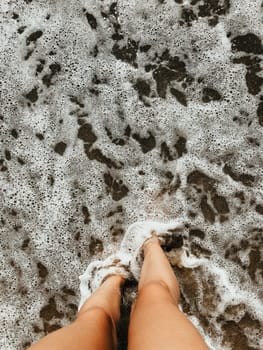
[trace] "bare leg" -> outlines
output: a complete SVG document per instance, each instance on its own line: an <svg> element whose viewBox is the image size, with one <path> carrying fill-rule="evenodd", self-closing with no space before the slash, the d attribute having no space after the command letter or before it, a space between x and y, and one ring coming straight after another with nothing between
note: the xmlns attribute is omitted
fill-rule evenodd
<svg viewBox="0 0 263 350"><path fill-rule="evenodd" d="M178 305L180 292L178 283L175 275L161 247L157 238L153 236L144 246L144 255L145 257L140 277L138 298L132 310L131 314L129 332L129 350L207 350L209 349L194 326L186 316L179 310Z"/></svg>
<svg viewBox="0 0 263 350"><path fill-rule="evenodd" d="M124 280L121 276L115 275L107 278L103 284L89 297L82 307L75 321L70 325L52 333L42 339L31 347L29 350L115 350L117 347L116 323L118 322L120 315L120 288Z"/></svg>

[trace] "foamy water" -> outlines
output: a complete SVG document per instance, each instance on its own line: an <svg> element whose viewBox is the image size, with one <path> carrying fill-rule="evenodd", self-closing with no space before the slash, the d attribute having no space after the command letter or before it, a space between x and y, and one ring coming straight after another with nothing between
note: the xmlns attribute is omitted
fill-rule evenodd
<svg viewBox="0 0 263 350"><path fill-rule="evenodd" d="M0 75L1 79L0 132L1 147L0 172L0 255L1 349L25 349L34 341L74 319L80 299L78 275L82 275L91 261L103 260L120 251L125 231L136 221L151 220L166 223L181 218L185 225L180 239L185 250L201 263L197 266L176 268L175 248L169 247L166 252L178 276L182 292L182 308L206 337L211 349L262 349L263 291L262 251L263 233L262 129L263 125L262 62L262 2L257 0L198 0L100 1L2 0L0 4Z"/></svg>

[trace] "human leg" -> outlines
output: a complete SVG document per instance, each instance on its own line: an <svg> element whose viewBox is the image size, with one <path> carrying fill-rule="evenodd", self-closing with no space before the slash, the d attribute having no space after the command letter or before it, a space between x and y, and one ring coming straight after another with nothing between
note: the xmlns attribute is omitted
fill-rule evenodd
<svg viewBox="0 0 263 350"><path fill-rule="evenodd" d="M103 283L87 300L83 305L80 310L75 321L68 326L54 332L45 337L35 344L30 347L29 350L111 350L115 350L117 347L116 323L118 322L120 314L120 288L124 280L122 276L118 275L109 276Z"/></svg>
<svg viewBox="0 0 263 350"><path fill-rule="evenodd" d="M189 319L179 310L178 305L180 292L178 283L175 275L161 247L157 238L153 236L144 246L144 258L138 290L138 298L131 312L129 332L129 350L208 350L207 346L198 332Z"/></svg>

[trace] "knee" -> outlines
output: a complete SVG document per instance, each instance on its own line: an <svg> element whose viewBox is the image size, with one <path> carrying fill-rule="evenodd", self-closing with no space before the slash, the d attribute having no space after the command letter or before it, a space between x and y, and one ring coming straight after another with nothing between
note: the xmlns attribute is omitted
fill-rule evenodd
<svg viewBox="0 0 263 350"><path fill-rule="evenodd" d="M99 306L93 306L86 309L85 311L78 315L77 319L73 323L79 327L82 327L84 330L88 328L91 329L96 329L100 333L105 335L107 334L112 337L112 341L115 345L111 348L117 348L117 331L115 323L113 319L107 311L103 307ZM97 334L98 333L94 332L94 337L97 338Z"/></svg>
<svg viewBox="0 0 263 350"><path fill-rule="evenodd" d="M160 280L156 280L148 283L143 286L139 291L138 295L138 299L141 299L150 301L154 300L156 303L156 301L165 302L170 302L177 305L179 301L179 291L172 292L164 281Z"/></svg>
<svg viewBox="0 0 263 350"><path fill-rule="evenodd" d="M157 289L169 291L169 289L167 285L164 281L160 280L156 280L154 281L149 282L145 284L144 285L144 286L140 288L139 293L144 292L150 290L159 290Z"/></svg>
<svg viewBox="0 0 263 350"><path fill-rule="evenodd" d="M82 320L85 319L91 319L91 317L93 321L98 320L105 323L112 323L111 317L108 313L103 307L99 306L93 306L88 308L84 311L79 313L76 321L80 319Z"/></svg>

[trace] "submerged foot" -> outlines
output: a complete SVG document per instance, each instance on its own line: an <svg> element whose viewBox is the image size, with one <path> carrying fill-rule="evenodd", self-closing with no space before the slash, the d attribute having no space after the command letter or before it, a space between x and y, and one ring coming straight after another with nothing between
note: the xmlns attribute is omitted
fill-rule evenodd
<svg viewBox="0 0 263 350"><path fill-rule="evenodd" d="M127 275L125 275L117 272L113 273L115 272L107 274L102 278L101 285L106 281L109 279L114 277L114 279L120 283L120 286L122 286L127 278Z"/></svg>
<svg viewBox="0 0 263 350"><path fill-rule="evenodd" d="M79 310L83 304L86 300L89 297L105 282L109 280L113 276L121 278L123 284L126 278L129 278L130 273L129 270L129 259L127 256L123 256L115 254L110 256L103 261L95 261L90 263L84 274L80 276L80 282L81 299L79 305Z"/></svg>

